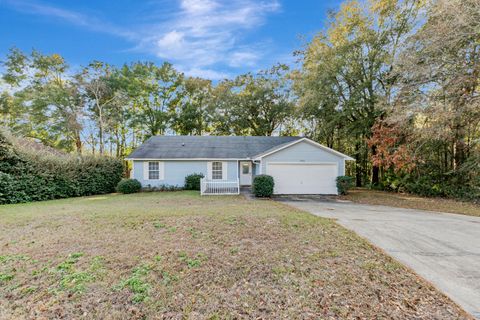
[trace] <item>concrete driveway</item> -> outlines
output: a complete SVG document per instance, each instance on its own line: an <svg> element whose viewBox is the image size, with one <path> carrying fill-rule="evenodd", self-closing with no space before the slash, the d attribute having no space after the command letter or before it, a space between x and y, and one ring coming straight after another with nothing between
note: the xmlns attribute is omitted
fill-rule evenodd
<svg viewBox="0 0 480 320"><path fill-rule="evenodd" d="M455 214L441 213L381 206L362 205L349 202L343 202L314 197L299 197L291 196L276 199L318 216L336 219L339 224L354 231L398 260L411 268L417 273L432 283L468 312L480 319L480 218Z"/></svg>

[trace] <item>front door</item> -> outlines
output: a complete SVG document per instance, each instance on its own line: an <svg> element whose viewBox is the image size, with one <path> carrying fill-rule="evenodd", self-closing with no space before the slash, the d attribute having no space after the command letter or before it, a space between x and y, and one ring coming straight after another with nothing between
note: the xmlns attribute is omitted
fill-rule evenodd
<svg viewBox="0 0 480 320"><path fill-rule="evenodd" d="M248 161L244 161L246 162L240 162L240 185L245 186L250 186L252 183L252 163Z"/></svg>

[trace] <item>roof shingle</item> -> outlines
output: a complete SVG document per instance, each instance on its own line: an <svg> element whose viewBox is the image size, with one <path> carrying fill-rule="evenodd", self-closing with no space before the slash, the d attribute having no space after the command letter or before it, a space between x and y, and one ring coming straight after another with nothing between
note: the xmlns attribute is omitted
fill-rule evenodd
<svg viewBox="0 0 480 320"><path fill-rule="evenodd" d="M301 137L282 137L260 136L153 136L130 154L127 158L130 159L241 159L250 158L296 140L301 139Z"/></svg>

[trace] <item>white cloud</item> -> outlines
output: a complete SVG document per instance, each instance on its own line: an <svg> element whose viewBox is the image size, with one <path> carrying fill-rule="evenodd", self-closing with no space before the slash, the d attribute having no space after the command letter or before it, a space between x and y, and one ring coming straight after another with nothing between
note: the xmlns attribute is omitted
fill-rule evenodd
<svg viewBox="0 0 480 320"><path fill-rule="evenodd" d="M201 14L215 10L218 6L218 5L215 1L207 0L183 0L180 5L182 9L193 14Z"/></svg>
<svg viewBox="0 0 480 320"><path fill-rule="evenodd" d="M162 57L167 58L174 54L182 51L185 45L184 41L184 33L180 32L174 30L161 36L157 41L155 46L165 48L169 49L164 52L158 52L157 54Z"/></svg>
<svg viewBox="0 0 480 320"><path fill-rule="evenodd" d="M239 67L246 66L250 67L255 66L258 61L260 58L259 54L257 52L247 51L241 51L237 52L234 52L230 55L228 63L231 67Z"/></svg>
<svg viewBox="0 0 480 320"><path fill-rule="evenodd" d="M122 37L135 43L134 50L151 53L158 57L172 62L179 68L183 68L184 72L189 75L220 79L230 75L217 70L227 67L233 68L254 67L268 54L259 42L249 42L244 36L265 23L267 15L278 11L280 7L278 0L266 0L262 1L250 0L179 0L177 8L172 9L171 13L167 14L163 10L161 16L156 15L154 21L150 20L148 24L135 25L135 21L130 21L129 29L108 23L92 16L43 4L34 0L3 0L9 5L17 10L33 14L54 17L94 31L107 33Z"/></svg>
<svg viewBox="0 0 480 320"><path fill-rule="evenodd" d="M216 65L223 65L235 68L255 66L258 61L262 58L264 50L258 50L258 43L248 44L244 43L243 34L262 25L265 21L266 15L279 10L280 4L276 1L232 0L228 2L223 2L211 0L182 0L179 5L180 11L172 17L157 26L158 33L145 38L141 43L140 47L150 51L159 57L171 59L175 62L188 66L189 69L198 71L203 70L209 70Z"/></svg>
<svg viewBox="0 0 480 320"><path fill-rule="evenodd" d="M20 12L56 18L67 22L71 24L86 28L93 31L106 33L130 39L135 37L133 32L120 27L115 26L95 17L70 10L60 8L34 1L26 0L3 0L3 3L10 6Z"/></svg>
<svg viewBox="0 0 480 320"><path fill-rule="evenodd" d="M186 69L182 66L178 66L179 70L180 71L192 77L199 77L208 79L213 80L221 80L229 78L233 77L232 76L232 74L224 72L211 69L207 69L197 68Z"/></svg>

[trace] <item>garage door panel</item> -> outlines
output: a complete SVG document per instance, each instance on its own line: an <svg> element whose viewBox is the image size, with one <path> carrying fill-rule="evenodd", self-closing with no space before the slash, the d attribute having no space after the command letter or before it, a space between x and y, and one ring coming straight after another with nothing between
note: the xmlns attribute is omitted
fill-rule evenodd
<svg viewBox="0 0 480 320"><path fill-rule="evenodd" d="M336 183L336 179L338 170L336 164L318 164L296 163L267 163L267 174L273 176L275 183L274 194L337 194Z"/></svg>

